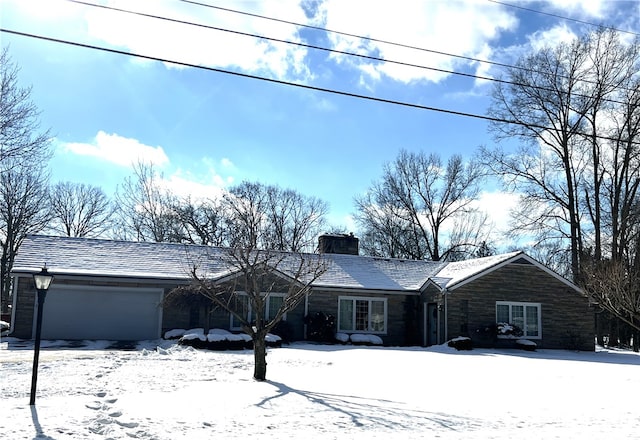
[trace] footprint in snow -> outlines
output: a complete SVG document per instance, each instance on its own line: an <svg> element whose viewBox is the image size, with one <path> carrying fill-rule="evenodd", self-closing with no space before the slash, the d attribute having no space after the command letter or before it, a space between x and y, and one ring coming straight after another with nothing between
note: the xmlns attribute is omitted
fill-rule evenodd
<svg viewBox="0 0 640 440"><path fill-rule="evenodd" d="M94 410L98 410L102 408L102 403L100 402L95 401L85 405L88 408Z"/></svg>
<svg viewBox="0 0 640 440"><path fill-rule="evenodd" d="M126 428L134 428L139 426L139 424L135 422L124 422L116 421L117 424Z"/></svg>

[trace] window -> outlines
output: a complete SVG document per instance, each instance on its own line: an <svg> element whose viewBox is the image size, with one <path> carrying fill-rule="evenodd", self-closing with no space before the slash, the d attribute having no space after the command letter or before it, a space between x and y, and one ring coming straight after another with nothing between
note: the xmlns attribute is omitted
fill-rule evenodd
<svg viewBox="0 0 640 440"><path fill-rule="evenodd" d="M541 338L541 305L537 303L503 302L499 300L496 304L496 322L501 323L501 322L513 324L521 328L525 337L539 339Z"/></svg>
<svg viewBox="0 0 640 440"><path fill-rule="evenodd" d="M386 328L387 304L386 299L355 297L339 297L338 324L338 331L353 332L386 333Z"/></svg>
<svg viewBox="0 0 640 440"><path fill-rule="evenodd" d="M243 292L239 292L235 295L233 308L238 311L242 316L246 316L247 321L252 323L255 319L249 298L247 294ZM270 320L275 316L284 302L285 294L272 293L266 298L265 309L265 313L264 320ZM242 324L239 321L233 314L230 314L230 329L241 329ZM286 313L282 318L286 321Z"/></svg>

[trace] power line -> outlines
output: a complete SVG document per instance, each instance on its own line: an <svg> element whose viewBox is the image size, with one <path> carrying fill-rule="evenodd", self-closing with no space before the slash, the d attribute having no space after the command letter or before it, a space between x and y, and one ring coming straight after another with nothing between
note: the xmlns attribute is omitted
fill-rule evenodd
<svg viewBox="0 0 640 440"><path fill-rule="evenodd" d="M80 0L66 0L73 3L105 9L156 19L213 30L225 32L259 39L266 40L312 49L370 60L400 65L407 67L429 70L476 79L512 84L522 86L526 85L511 82L504 80L472 74L410 63L351 52L335 49L299 42L261 35L235 30L177 19L129 10L115 7L91 3ZM279 21L278 19L273 19Z"/></svg>
<svg viewBox="0 0 640 440"><path fill-rule="evenodd" d="M340 31L330 29L318 26L310 25L286 20L233 9L218 6L191 0L179 0L182 2L204 7L262 19L296 26L308 29L318 30L323 32L356 38L373 42L380 43L425 52L481 63L489 64L501 67L528 70L538 73L537 71L504 63L455 54L397 42ZM71 2L76 0L67 0Z"/></svg>
<svg viewBox="0 0 640 440"><path fill-rule="evenodd" d="M51 42L116 54L144 59L220 73L294 87L377 102L442 113L507 124L524 126L544 130L554 130L551 128L536 124L524 124L518 121L495 117L428 106L349 92L297 83L222 69L198 65L190 63L147 55L128 52L121 50L93 45L23 32L8 29L0 27L0 32ZM597 135L596 138L613 141L619 140L615 138ZM586 133L575 132L575 134L586 136Z"/></svg>
<svg viewBox="0 0 640 440"><path fill-rule="evenodd" d="M219 10L292 25L299 27L321 31L360 39L424 52L442 55L454 58L458 58L479 63L483 63L514 70L518 70L545 75L547 72L527 67L486 60L434 50L406 44L340 31L325 28L252 13L208 4L193 0L179 0L182 2ZM367 58L384 62L392 63L425 69L438 71L455 75L466 76L489 81L504 83L550 91L552 90L537 86L515 83L510 81L447 70L424 66L416 65L359 54L346 52L321 47L318 49L358 57ZM597 84L597 82L589 79L581 79L580 81L592 84ZM283 41L290 44L296 44L305 45L302 43ZM622 104L621 102L611 100L607 98L606 101ZM268 37L256 36L259 38L271 39ZM561 78L569 79L567 76L560 75ZM78 0L68 0L66 1L78 2ZM621 87L624 90L630 90L625 88ZM318 47L308 46L314 48Z"/></svg>
<svg viewBox="0 0 640 440"><path fill-rule="evenodd" d="M640 33L635 32L597 24L590 22L572 18L567 17L556 14L541 11L496 0L488 0L486 1L504 6L513 8L548 16L591 26L596 27L612 30L618 32L625 33L637 36L640 36Z"/></svg>
<svg viewBox="0 0 640 440"><path fill-rule="evenodd" d="M490 77L421 65L399 61L386 59L378 57L323 47L300 42L292 41L234 30L162 16L103 5L96 4L79 0L66 0L73 3L146 17L212 30L220 31L248 37L272 41L296 46L365 59L374 61L400 65L407 67L429 70L469 78L529 88L551 92L556 91L546 87L517 82ZM625 103L609 98L604 98L603 101L619 104ZM515 68L535 72L535 70L512 66ZM575 93L577 97L590 98L588 96ZM580 80L589 83L594 82L587 80ZM190 3L195 3L188 0L181 0ZM258 16L262 18L271 19L266 17ZM224 8L220 8L228 11L232 11ZM278 18L272 20L281 21ZM245 13L249 15L256 15L252 14Z"/></svg>

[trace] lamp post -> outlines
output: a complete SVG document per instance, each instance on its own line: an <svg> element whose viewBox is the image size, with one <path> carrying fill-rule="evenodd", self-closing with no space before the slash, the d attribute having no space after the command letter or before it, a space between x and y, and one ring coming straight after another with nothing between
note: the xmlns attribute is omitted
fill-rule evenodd
<svg viewBox="0 0 640 440"><path fill-rule="evenodd" d="M42 320L44 303L45 301L47 292L54 277L47 271L46 264L39 273L34 274L33 278L37 293L37 299L38 303L36 327L36 337L34 351L34 355L30 399L30 405L35 405L36 389L38 369L39 356L41 337Z"/></svg>

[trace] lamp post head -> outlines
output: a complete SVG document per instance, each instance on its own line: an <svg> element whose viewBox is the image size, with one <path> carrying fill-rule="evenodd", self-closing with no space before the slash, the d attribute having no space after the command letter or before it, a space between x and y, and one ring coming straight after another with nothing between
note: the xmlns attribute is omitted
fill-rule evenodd
<svg viewBox="0 0 640 440"><path fill-rule="evenodd" d="M45 265L39 273L33 274L33 279L37 290L44 290L44 291L48 290L50 285L53 280L54 276L49 273Z"/></svg>

